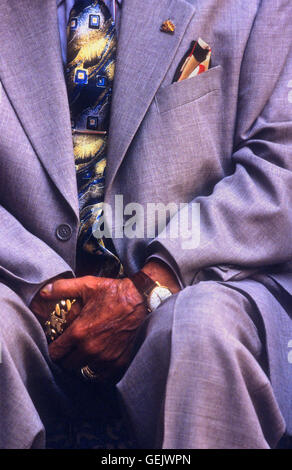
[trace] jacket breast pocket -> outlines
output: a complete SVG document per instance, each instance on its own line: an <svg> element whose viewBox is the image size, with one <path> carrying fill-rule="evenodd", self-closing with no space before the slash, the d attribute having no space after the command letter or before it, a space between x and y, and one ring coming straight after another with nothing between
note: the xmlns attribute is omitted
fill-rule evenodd
<svg viewBox="0 0 292 470"><path fill-rule="evenodd" d="M183 81L162 87L157 91L153 108L146 121L143 145L153 154L153 161L145 159L148 165L167 170L163 172L159 171L160 184L165 180L165 184L174 195L183 194L184 200L192 200L196 195L209 193L215 184L223 175L224 160L226 153L224 149L224 104L222 82L222 66L217 66L201 74ZM177 175L172 180L168 175Z"/></svg>
<svg viewBox="0 0 292 470"><path fill-rule="evenodd" d="M179 107L197 100L208 94L221 88L222 70L222 66L219 65L199 75L184 80L180 82L176 82L160 88L157 93L155 98L158 109L160 113L164 113L168 111Z"/></svg>

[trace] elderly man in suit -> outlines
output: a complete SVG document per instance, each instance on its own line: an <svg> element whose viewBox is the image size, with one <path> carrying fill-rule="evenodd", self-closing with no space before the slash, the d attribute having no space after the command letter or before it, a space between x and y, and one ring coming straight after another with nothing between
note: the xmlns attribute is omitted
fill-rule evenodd
<svg viewBox="0 0 292 470"><path fill-rule="evenodd" d="M289 343L292 338L292 242L292 55L291 1L287 0L220 0L137 0L109 1L3 0L0 15L0 78L1 82L0 123L0 195L1 199L0 274L0 327L1 352L0 379L0 446L6 448L35 448L44 446L46 421L66 406L66 393L61 384L63 376L70 375L102 384L115 383L123 406L140 446L163 448L274 448L283 434L292 432L292 371L289 359ZM177 74L191 57L190 44L198 44L198 37L211 56L209 67L180 80ZM167 208L177 206L162 225L146 212L151 203Z"/></svg>

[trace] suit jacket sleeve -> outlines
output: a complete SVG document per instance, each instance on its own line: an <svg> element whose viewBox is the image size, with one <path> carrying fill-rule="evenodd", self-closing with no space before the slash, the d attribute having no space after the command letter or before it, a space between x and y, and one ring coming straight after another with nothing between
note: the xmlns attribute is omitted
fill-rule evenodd
<svg viewBox="0 0 292 470"><path fill-rule="evenodd" d="M292 35L291 19L292 8L288 1L283 1L274 6L268 0L262 2L256 18L243 56L239 84L237 115L234 137L234 150L231 156L234 172L217 183L209 196L196 198L188 204L187 209L191 217L192 203L200 203L200 242L196 247L185 249L182 238L172 239L163 233L149 244L149 254L165 252L172 258L183 283L187 285L193 282L195 275L204 268L217 265L233 265L243 268L253 268L282 263L292 259L292 80L292 55L291 51ZM179 212L169 223L167 230L179 215ZM234 49L230 47L230 54L234 53Z"/></svg>
<svg viewBox="0 0 292 470"><path fill-rule="evenodd" d="M0 206L1 233L0 246L0 275L1 281L17 292L28 306L35 294L44 283L60 274L65 275L74 275L70 266L53 250L48 245L24 228L19 221L3 207Z"/></svg>

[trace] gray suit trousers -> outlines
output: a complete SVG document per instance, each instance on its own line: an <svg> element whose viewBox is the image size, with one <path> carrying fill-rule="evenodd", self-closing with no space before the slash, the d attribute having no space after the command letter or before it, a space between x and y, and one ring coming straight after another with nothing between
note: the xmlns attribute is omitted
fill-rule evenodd
<svg viewBox="0 0 292 470"><path fill-rule="evenodd" d="M274 309L276 301L268 291L256 281L242 281L235 283L223 283L207 281L185 289L165 302L151 317L145 327L146 338L128 371L118 386L126 411L141 447L174 449L191 448L268 448L276 446L285 429L285 424L274 395L268 375L267 357L262 319L256 305L241 287L246 290L254 284L258 293L267 303L268 308Z"/></svg>
<svg viewBox="0 0 292 470"><path fill-rule="evenodd" d="M143 342L127 372L118 385L122 406L141 447L150 448L267 448L275 446L285 430L285 424L273 392L269 379L264 337L262 333L262 320L256 305L240 287L246 282L257 284L257 289L272 307L273 296L255 281L242 281L235 283L223 283L208 281L187 288L167 301L149 316L141 330ZM66 396L55 380L55 369L48 356L46 340L41 328L34 316L15 293L5 286L0 285L0 332L2 355L0 382L0 448L41 448L45 446L45 427L51 416L55 416L66 403Z"/></svg>

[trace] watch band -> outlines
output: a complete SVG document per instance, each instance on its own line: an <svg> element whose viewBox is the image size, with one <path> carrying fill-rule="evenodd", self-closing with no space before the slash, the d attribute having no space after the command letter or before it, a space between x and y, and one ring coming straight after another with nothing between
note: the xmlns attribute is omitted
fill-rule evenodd
<svg viewBox="0 0 292 470"><path fill-rule="evenodd" d="M143 271L139 271L129 278L133 283L138 291L143 297L145 302L145 305L149 313L156 309L166 298L172 295L172 293L169 288L165 286L161 286L159 282L153 280L146 274Z"/></svg>
<svg viewBox="0 0 292 470"><path fill-rule="evenodd" d="M155 287L159 286L159 283L158 283L154 281L147 275L142 271L140 271L131 276L130 278L137 289L142 296L147 300L148 297L151 292Z"/></svg>

